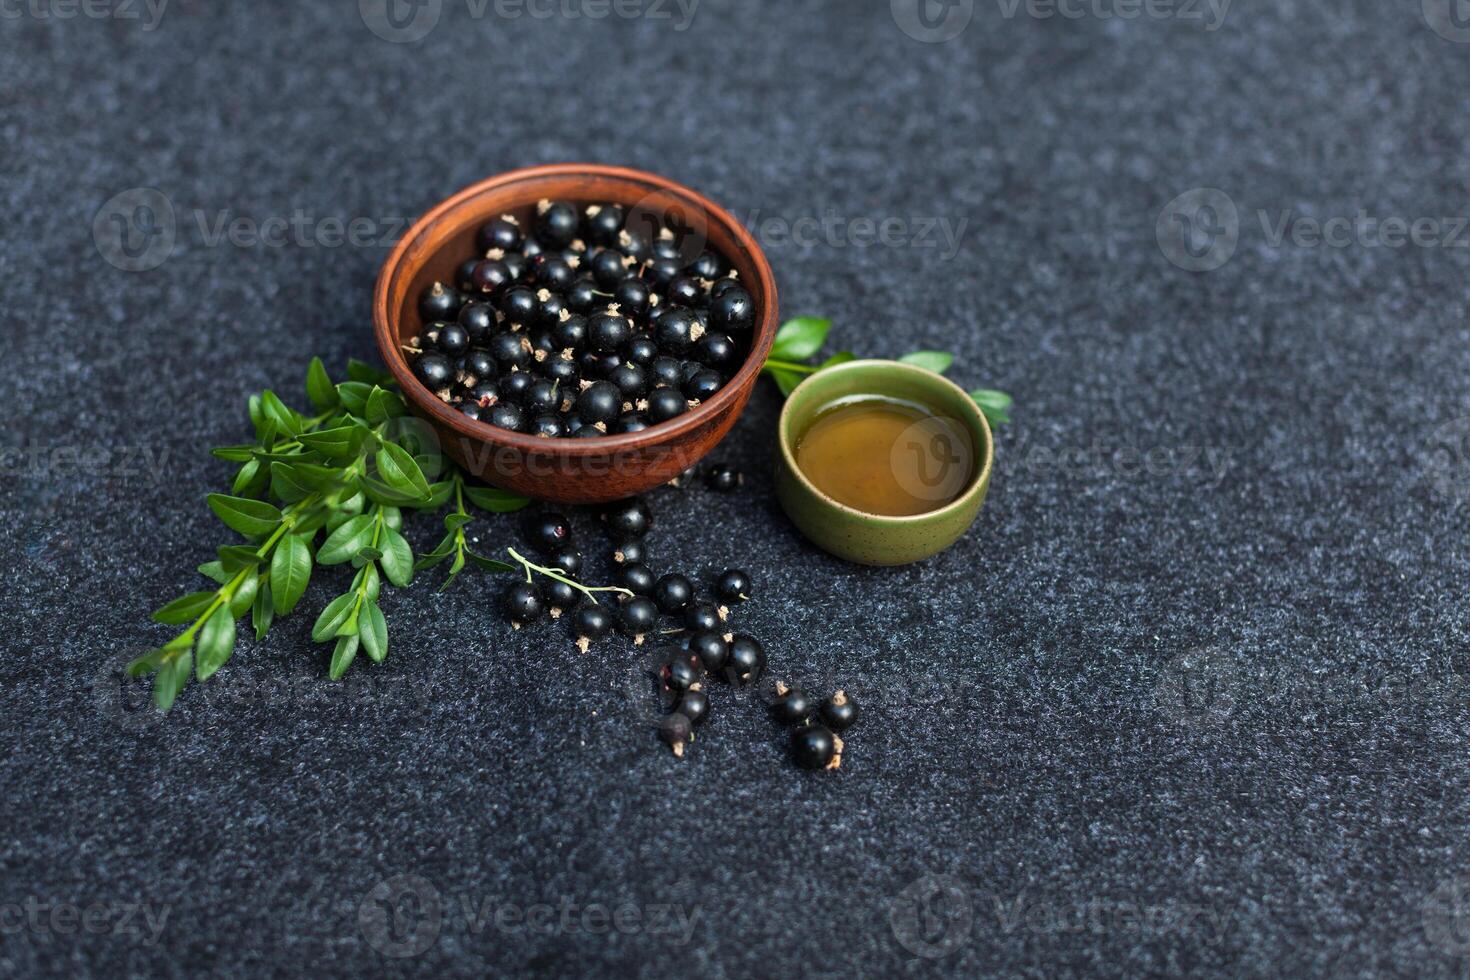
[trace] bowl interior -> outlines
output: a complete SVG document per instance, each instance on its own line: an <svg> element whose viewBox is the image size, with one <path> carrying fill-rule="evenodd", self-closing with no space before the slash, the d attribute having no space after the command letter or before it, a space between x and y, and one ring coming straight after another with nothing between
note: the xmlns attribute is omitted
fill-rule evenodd
<svg viewBox="0 0 1470 980"><path fill-rule="evenodd" d="M866 521L897 524L926 521L952 510L962 509L986 481L993 461L992 434L982 412L965 391L944 377L915 366L887 360L859 360L829 368L805 380L790 395L779 419L780 452L793 475L826 505ZM924 405L937 415L955 421L969 434L974 455L973 472L957 497L946 505L913 516L893 516L862 511L841 503L816 487L796 463L796 444L824 409L841 399L862 395L886 397Z"/></svg>

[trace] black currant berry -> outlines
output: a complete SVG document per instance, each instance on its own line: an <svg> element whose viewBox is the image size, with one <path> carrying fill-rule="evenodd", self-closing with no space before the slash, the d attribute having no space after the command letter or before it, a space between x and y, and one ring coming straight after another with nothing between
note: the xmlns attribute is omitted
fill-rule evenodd
<svg viewBox="0 0 1470 980"><path fill-rule="evenodd" d="M697 656L687 651L674 650L667 652L664 662L659 671L659 677L665 690L671 692L684 692L702 684L704 677L704 668Z"/></svg>
<svg viewBox="0 0 1470 980"><path fill-rule="evenodd" d="M590 240L600 245L612 245L616 243L619 233L624 229L625 213L622 207L615 205L593 205L586 208L584 213L583 232Z"/></svg>
<svg viewBox="0 0 1470 980"><path fill-rule="evenodd" d="M695 341L701 336L698 320L692 311L685 307L672 307L661 316L654 327L653 337L661 351L667 354L681 355L687 352Z"/></svg>
<svg viewBox="0 0 1470 980"><path fill-rule="evenodd" d="M572 312L584 315L590 313L599 300L596 283L593 278L584 276L575 280L566 290L565 298L568 309Z"/></svg>
<svg viewBox="0 0 1470 980"><path fill-rule="evenodd" d="M724 258L714 251L706 250L693 262L687 267L686 272L693 276L708 280L717 280L726 276L729 271L729 264Z"/></svg>
<svg viewBox="0 0 1470 980"><path fill-rule="evenodd" d="M629 539L616 545L612 558L618 564L627 564L642 563L645 558L646 550L644 542L640 539Z"/></svg>
<svg viewBox="0 0 1470 980"><path fill-rule="evenodd" d="M754 325L755 313L753 300L748 292L742 287L736 287L727 290L710 304L710 325L714 330L734 335L742 335L748 333Z"/></svg>
<svg viewBox="0 0 1470 980"><path fill-rule="evenodd" d="M504 263L498 260L487 259L477 264L473 275L475 286L480 292L492 295L513 282L513 278L509 270Z"/></svg>
<svg viewBox="0 0 1470 980"><path fill-rule="evenodd" d="M776 687L777 699L771 704L771 714L778 722L788 725L797 725L807 722L816 709L816 705L808 695L799 688L789 688L779 682Z"/></svg>
<svg viewBox="0 0 1470 980"><path fill-rule="evenodd" d="M518 624L527 624L537 621L545 612L545 605L541 592L531 583L519 583L507 593L506 603L507 609L513 623Z"/></svg>
<svg viewBox="0 0 1470 980"><path fill-rule="evenodd" d="M626 362L636 364L642 367L649 367L659 355L658 347L651 337L639 335L631 338L625 346L622 352Z"/></svg>
<svg viewBox="0 0 1470 980"><path fill-rule="evenodd" d="M468 331L456 322L439 324L437 328L436 345L441 352L450 357L455 358L462 356L470 349L470 339Z"/></svg>
<svg viewBox="0 0 1470 980"><path fill-rule="evenodd" d="M677 260L664 258L656 258L643 270L643 277L655 290L665 290L671 282L681 274L682 270Z"/></svg>
<svg viewBox="0 0 1470 980"><path fill-rule="evenodd" d="M581 420L589 425L604 424L613 422L620 414L623 401L621 393L615 385L606 381L596 381L581 392L576 401L576 411Z"/></svg>
<svg viewBox="0 0 1470 980"><path fill-rule="evenodd" d="M461 404L457 406L458 410L464 415L469 418L477 421L481 419L482 409L477 403L470 401Z"/></svg>
<svg viewBox="0 0 1470 980"><path fill-rule="evenodd" d="M463 262L457 267L455 277L455 287L463 295L471 295L479 291L474 281L474 271L481 260L477 258L470 258Z"/></svg>
<svg viewBox="0 0 1470 980"><path fill-rule="evenodd" d="M512 431L523 431L526 425L526 419L524 413L520 407L508 402L501 402L490 408L488 415L482 416L482 420L494 426Z"/></svg>
<svg viewBox="0 0 1470 980"><path fill-rule="evenodd" d="M505 291L499 299L498 308L508 321L513 324L521 325L530 323L537 309L537 301L535 292L527 286L515 286Z"/></svg>
<svg viewBox="0 0 1470 980"><path fill-rule="evenodd" d="M500 394L499 385L493 381L482 381L469 392L467 398L477 404L482 408L488 408L500 402Z"/></svg>
<svg viewBox="0 0 1470 980"><path fill-rule="evenodd" d="M626 600L620 609L619 628L627 634L635 638L635 642L641 642L642 637L654 629L658 619L658 608L652 600L643 596L635 596Z"/></svg>
<svg viewBox="0 0 1470 980"><path fill-rule="evenodd" d="M566 259L558 255L540 255L531 261L530 270L532 280L537 286L556 291L566 290L576 278L576 273Z"/></svg>
<svg viewBox="0 0 1470 980"><path fill-rule="evenodd" d="M684 610L684 624L687 629L697 632L702 631L714 631L722 625L723 619L720 613L720 607L708 600L699 600L692 603Z"/></svg>
<svg viewBox="0 0 1470 980"><path fill-rule="evenodd" d="M543 201L538 207L538 212L535 222L535 235L543 246L554 249L564 249L576 238L580 223L576 209L567 203Z"/></svg>
<svg viewBox="0 0 1470 980"><path fill-rule="evenodd" d="M660 387L651 392L648 397L647 414L650 420L656 424L668 421L684 413L688 407L687 402L682 393L672 388Z"/></svg>
<svg viewBox="0 0 1470 980"><path fill-rule="evenodd" d="M593 255L590 261L590 270L599 291L605 293L611 293L620 281L628 275L629 267L626 256L611 248L600 251Z"/></svg>
<svg viewBox="0 0 1470 980"><path fill-rule="evenodd" d="M611 614L600 605L586 604L577 608L572 619L573 630L577 637L577 645L585 652L592 642L604 638L613 628L614 620Z"/></svg>
<svg viewBox="0 0 1470 980"><path fill-rule="evenodd" d="M603 520L610 535L616 540L622 541L644 537L651 529L653 522L651 510L642 498L631 498L609 506L603 513Z"/></svg>
<svg viewBox="0 0 1470 980"><path fill-rule="evenodd" d="M577 578L583 566L583 560L581 554L570 544L566 544L559 547L548 550L546 556L546 566L572 578Z"/></svg>
<svg viewBox="0 0 1470 980"><path fill-rule="evenodd" d="M512 373L503 377L499 383L502 401L519 405L523 404L526 395L530 388L537 383L537 378L532 374L523 371Z"/></svg>
<svg viewBox="0 0 1470 980"><path fill-rule="evenodd" d="M820 725L807 725L793 731L792 744L793 756L798 765L807 770L819 770L837 767L840 763L840 756L837 751L838 740L830 730Z"/></svg>
<svg viewBox="0 0 1470 980"><path fill-rule="evenodd" d="M453 363L446 357L439 353L426 352L420 356L415 364L415 373L425 386L436 391L450 384L454 379L455 374Z"/></svg>
<svg viewBox="0 0 1470 980"><path fill-rule="evenodd" d="M564 314L569 315L565 302L560 294L545 288L541 288L537 294L537 306L533 319L533 323L543 328L551 328L558 324Z"/></svg>
<svg viewBox="0 0 1470 980"><path fill-rule="evenodd" d="M752 580L748 573L739 569L728 569L719 576L716 585L716 592L724 602L736 603L748 600L752 592Z"/></svg>
<svg viewBox="0 0 1470 980"><path fill-rule="evenodd" d="M700 661L706 670L713 673L723 670L728 663L730 650L729 645L722 635L710 630L703 630L691 634L688 640L688 648Z"/></svg>
<svg viewBox="0 0 1470 980"><path fill-rule="evenodd" d="M742 283L737 278L727 277L718 280L712 284L709 290L709 295L712 301L719 298L728 290L739 287L743 288Z"/></svg>
<svg viewBox="0 0 1470 980"><path fill-rule="evenodd" d="M631 561L624 564L618 573L617 584L621 587L639 596L647 597L652 593L656 580L651 570L641 562Z"/></svg>
<svg viewBox="0 0 1470 980"><path fill-rule="evenodd" d="M721 464L714 464L706 471L705 478L706 486L715 491L724 493L734 491L743 481L743 475L737 470L727 465Z"/></svg>
<svg viewBox="0 0 1470 980"><path fill-rule="evenodd" d="M841 733L857 722L859 716L858 705L844 691L837 691L832 697L821 705L820 714L822 722L834 732Z"/></svg>
<svg viewBox="0 0 1470 980"><path fill-rule="evenodd" d="M724 334L713 333L702 337L696 346L693 357L710 368L721 369L729 369L739 362L739 352L733 341Z"/></svg>
<svg viewBox="0 0 1470 980"><path fill-rule="evenodd" d="M629 362L624 362L608 375L608 380L618 387L627 401L635 402L643 397L647 393L649 385L646 372L639 365Z"/></svg>
<svg viewBox="0 0 1470 980"><path fill-rule="evenodd" d="M519 227L504 215L487 223L480 228L477 238L477 246L481 253L497 248L509 252L519 248L522 242L522 235Z"/></svg>
<svg viewBox="0 0 1470 980"><path fill-rule="evenodd" d="M589 348L596 353L605 355L617 353L628 341L631 335L631 325L625 317L617 313L601 312L590 316L588 323L588 340Z"/></svg>
<svg viewBox="0 0 1470 980"><path fill-rule="evenodd" d="M486 348L493 358L505 369L512 367L525 367L531 359L531 345L518 333L505 332L492 337Z"/></svg>
<svg viewBox="0 0 1470 980"><path fill-rule="evenodd" d="M660 738L671 747L672 752L676 758L683 758L688 744L693 740L693 726L691 720L683 714L676 712L664 717L660 723Z"/></svg>
<svg viewBox="0 0 1470 980"><path fill-rule="evenodd" d="M642 414L635 411L622 414L612 426L612 431L619 434L626 434L644 431L651 427L651 422Z"/></svg>
<svg viewBox="0 0 1470 980"><path fill-rule="evenodd" d="M685 609L694 598L694 589L692 583L685 575L670 573L659 578L656 583L652 595L662 611L668 614L678 613Z"/></svg>
<svg viewBox="0 0 1470 980"><path fill-rule="evenodd" d="M492 357L486 352L482 350L472 350L463 358L462 369L469 379L473 379L473 385L478 385L482 380L492 378L497 374L497 367Z"/></svg>
<svg viewBox="0 0 1470 980"><path fill-rule="evenodd" d="M496 326L495 310L488 304L479 302L472 302L465 305L458 314L457 321L467 332L472 343L478 345L486 341Z"/></svg>
<svg viewBox="0 0 1470 980"><path fill-rule="evenodd" d="M530 260L524 253L514 252L505 255L501 260L506 267L510 274L512 283L525 282L529 271Z"/></svg>
<svg viewBox="0 0 1470 980"><path fill-rule="evenodd" d="M531 415L554 414L560 406L562 398L559 388L556 383L549 380L542 379L533 383L526 391L522 399L522 404Z"/></svg>
<svg viewBox="0 0 1470 980"><path fill-rule="evenodd" d="M685 396L690 400L703 401L708 400L723 387L724 379L717 371L706 369L697 372L684 383L682 390Z"/></svg>
<svg viewBox="0 0 1470 980"><path fill-rule="evenodd" d="M671 357L660 356L655 359L649 369L655 385L673 388L682 386L682 365L680 361Z"/></svg>
<svg viewBox="0 0 1470 980"><path fill-rule="evenodd" d="M550 357L542 364L541 371L544 376L550 380L557 382L564 394L564 399L568 396L564 393L579 391L580 370L574 361L559 356Z"/></svg>
<svg viewBox="0 0 1470 980"><path fill-rule="evenodd" d="M549 609L557 613L575 606L581 594L577 589L570 584L553 579L546 582L543 587L546 603Z"/></svg>
<svg viewBox="0 0 1470 980"><path fill-rule="evenodd" d="M629 276L618 283L614 291L614 300L626 315L636 318L642 317L647 314L651 307L651 291L648 285L640 279Z"/></svg>
<svg viewBox="0 0 1470 980"><path fill-rule="evenodd" d="M674 713L685 716L692 724L697 726L703 724L707 720L710 710L710 702L706 693L701 690L688 690L680 694L673 708Z"/></svg>
<svg viewBox="0 0 1470 980"><path fill-rule="evenodd" d="M539 511L528 515L524 522L525 536L532 545L542 552L554 552L570 544L572 539L571 524L565 515L552 511Z"/></svg>
<svg viewBox="0 0 1470 980"><path fill-rule="evenodd" d="M758 681L766 665L766 655L762 645L752 637L742 634L736 634L730 643L729 658L724 674L727 680L737 686L747 686Z"/></svg>
<svg viewBox="0 0 1470 980"><path fill-rule="evenodd" d="M552 328L552 338L559 350L571 350L575 352L581 349L587 341L588 322L586 317L580 314L570 314L567 318L559 320Z"/></svg>
<svg viewBox="0 0 1470 980"><path fill-rule="evenodd" d="M435 282L424 290L418 302L418 311L423 323L429 323L455 319L463 302L458 291L441 282Z"/></svg>
<svg viewBox="0 0 1470 980"><path fill-rule="evenodd" d="M603 355L599 355L590 351L586 351L576 359L580 369L585 376L605 379L623 363L620 355L615 353Z"/></svg>
<svg viewBox="0 0 1470 980"><path fill-rule="evenodd" d="M704 290L697 280L686 275L680 275L670 282L666 290L666 298L669 303L680 306L693 307L707 300Z"/></svg>
<svg viewBox="0 0 1470 980"><path fill-rule="evenodd" d="M583 425L579 428L572 431L572 437L582 439L601 438L606 434L594 425Z"/></svg>
<svg viewBox="0 0 1470 980"><path fill-rule="evenodd" d="M560 417L553 414L542 414L533 418L529 424L527 433L536 437L552 439L561 438L567 434L565 426Z"/></svg>

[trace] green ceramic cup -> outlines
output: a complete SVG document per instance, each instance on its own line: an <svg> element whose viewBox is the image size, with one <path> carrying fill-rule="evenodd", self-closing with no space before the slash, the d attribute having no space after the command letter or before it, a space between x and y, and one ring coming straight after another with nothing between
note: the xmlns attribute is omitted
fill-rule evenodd
<svg viewBox="0 0 1470 980"><path fill-rule="evenodd" d="M948 379L918 367L888 360L857 360L826 369L803 381L788 398L778 424L777 495L790 518L812 542L834 555L856 563L879 566L901 565L929 558L955 543L975 521L988 490L993 460L993 438L986 418L967 393ZM845 505L819 490L798 467L795 455L797 443L821 411L840 399L863 395L893 398L926 405L936 416L914 425L891 447L875 447L875 451L890 453L896 476L908 492L936 500L936 509L914 516L896 517L864 512ZM912 441L943 439L945 465L925 465Z"/></svg>

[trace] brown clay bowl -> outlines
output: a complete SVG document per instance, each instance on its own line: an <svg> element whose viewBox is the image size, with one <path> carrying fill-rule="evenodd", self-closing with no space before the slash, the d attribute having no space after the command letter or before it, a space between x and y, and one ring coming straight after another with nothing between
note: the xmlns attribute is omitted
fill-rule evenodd
<svg viewBox="0 0 1470 980"><path fill-rule="evenodd" d="M702 459L727 435L746 405L774 341L778 320L778 296L769 264L758 244L737 220L702 195L657 175L625 168L588 164L559 164L510 171L469 187L433 208L414 225L390 255L379 275L373 305L375 337L388 369L398 381L410 410L432 426L446 454L471 474L492 485L538 499L569 503L593 503L622 499L666 483ZM471 420L423 386L412 373L402 346L424 327L416 308L420 292L437 281L453 283L458 265L474 254L478 229L490 219L509 212L529 229L538 202L547 199L582 204L610 202L628 207L630 225L648 233L670 220L693 232L692 242L704 241L728 258L754 299L757 315L746 362L716 395L676 419L639 432L588 439L544 439Z"/></svg>

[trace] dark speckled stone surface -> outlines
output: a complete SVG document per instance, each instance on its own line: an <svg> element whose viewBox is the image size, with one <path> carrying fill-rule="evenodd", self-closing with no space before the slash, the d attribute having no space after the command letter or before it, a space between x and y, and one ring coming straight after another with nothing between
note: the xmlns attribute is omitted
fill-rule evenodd
<svg viewBox="0 0 1470 980"><path fill-rule="evenodd" d="M1470 966L1467 630L1470 368L1464 216L1470 215L1470 37L1439 0L1238 0L1228 6L1064 2L1069 18L1025 1L977 0L964 30L941 44L912 38L964 23L964 2L921 21L901 2L702 2L681 32L677 4L593 20L597 0L521 7L445 0L438 24L412 44L381 41L353 3L168 2L156 24L144 4L26 0L0 10L0 277L5 345L0 691L0 975L813 976L1462 976ZM962 383L1006 388L1018 398L979 525L957 548L915 568L862 570L817 554L786 522L771 496L771 434L780 399L765 386L720 454L749 473L743 493L660 492L652 547L659 568L749 567L760 592L738 617L771 651L772 677L853 691L866 709L839 774L799 774L756 701L719 690L712 725L681 764L657 744L628 649L578 654L557 629L507 630L485 578L440 595L430 580L385 600L394 644L388 663L331 686L305 616L287 621L159 721L116 681L118 664L169 635L146 619L224 539L202 502L229 474L206 448L240 439L246 393L267 385L295 392L307 358L370 357L369 288L400 221L487 173L577 157L653 169L702 190L755 222L777 272L787 313L834 317L842 344L868 356L950 348ZM158 190L174 212L174 248L148 252L165 223L132 225L140 273L117 269L110 198L139 186ZM1376 222L1421 222L1415 242L1384 246ZM486 549L510 541L510 520L478 525ZM359 243L335 244L332 222L355 220ZM316 609L341 585L325 575L307 596Z"/></svg>

